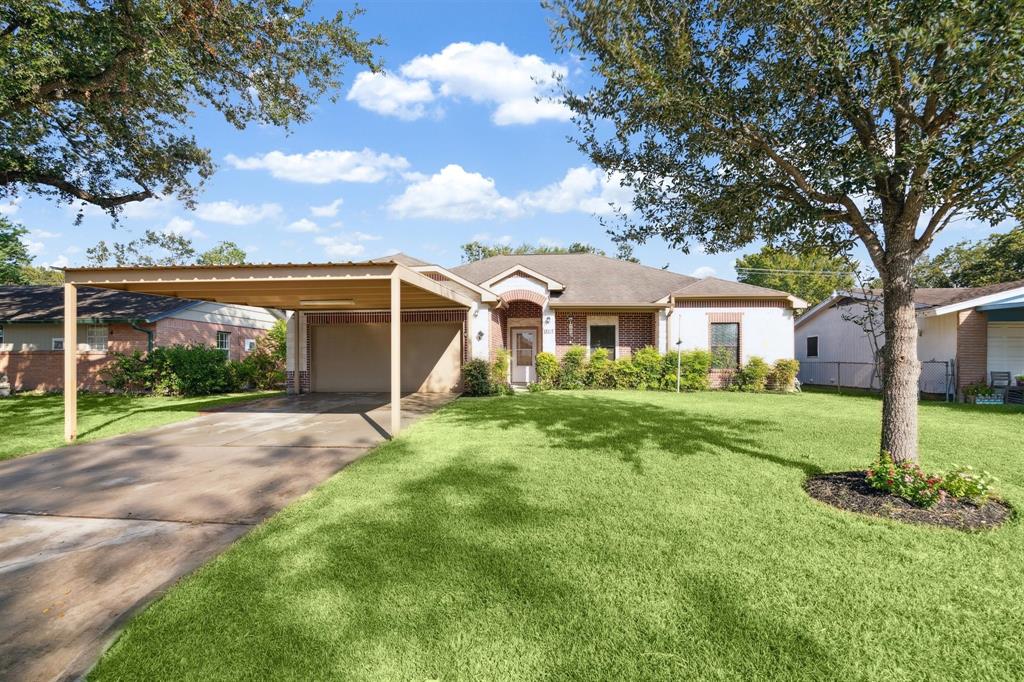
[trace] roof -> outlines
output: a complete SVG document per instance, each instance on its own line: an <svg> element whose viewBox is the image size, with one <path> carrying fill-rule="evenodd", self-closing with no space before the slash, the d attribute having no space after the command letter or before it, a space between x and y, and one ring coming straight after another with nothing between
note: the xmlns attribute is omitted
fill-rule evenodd
<svg viewBox="0 0 1024 682"><path fill-rule="evenodd" d="M561 295L551 299L559 305L576 305L653 304L685 286L700 281L696 278L639 264L595 254L528 254L524 255L500 255L450 268L451 271L473 282L479 284L517 265L533 270L563 284L565 288Z"/></svg>
<svg viewBox="0 0 1024 682"><path fill-rule="evenodd" d="M792 298L789 293L778 290L723 279L715 277L705 277L684 287L673 293L675 298L710 298L723 297L736 298L740 297L759 298Z"/></svg>
<svg viewBox="0 0 1024 682"><path fill-rule="evenodd" d="M81 286L78 291L78 318L115 321L120 320L144 321L151 322L176 312L198 304L199 302L185 299ZM58 322L64 318L63 286L23 286L5 285L0 287L0 322L12 323L21 322Z"/></svg>
<svg viewBox="0 0 1024 682"><path fill-rule="evenodd" d="M367 262L379 264L396 263L409 267L432 265L431 263L416 258L400 252L370 260Z"/></svg>

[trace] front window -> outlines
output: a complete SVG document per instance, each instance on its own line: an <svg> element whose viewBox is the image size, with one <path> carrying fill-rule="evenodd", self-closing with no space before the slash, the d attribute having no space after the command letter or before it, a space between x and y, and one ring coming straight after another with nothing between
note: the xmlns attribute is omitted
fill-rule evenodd
<svg viewBox="0 0 1024 682"><path fill-rule="evenodd" d="M616 348L616 329L615 325L591 325L589 328L589 347L591 352L599 348L603 348L607 350L610 358L614 359Z"/></svg>
<svg viewBox="0 0 1024 682"><path fill-rule="evenodd" d="M63 338L59 337L51 338L51 350L56 351L64 351L64 342Z"/></svg>
<svg viewBox="0 0 1024 682"><path fill-rule="evenodd" d="M739 366L740 356L740 349L739 342L740 336L739 323L711 323L711 357L713 369L734 369Z"/></svg>
<svg viewBox="0 0 1024 682"><path fill-rule="evenodd" d="M86 344L89 350L95 352L106 352L108 340L108 327L105 325L91 325L86 328Z"/></svg>
<svg viewBox="0 0 1024 682"><path fill-rule="evenodd" d="M229 353L230 345L230 332L218 331L216 335L216 347L227 355Z"/></svg>
<svg viewBox="0 0 1024 682"><path fill-rule="evenodd" d="M806 357L818 357L818 336L809 336L806 340Z"/></svg>

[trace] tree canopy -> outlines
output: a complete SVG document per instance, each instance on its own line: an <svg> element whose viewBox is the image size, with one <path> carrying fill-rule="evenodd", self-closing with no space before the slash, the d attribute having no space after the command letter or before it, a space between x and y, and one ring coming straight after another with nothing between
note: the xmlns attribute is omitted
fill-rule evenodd
<svg viewBox="0 0 1024 682"><path fill-rule="evenodd" d="M947 247L934 256L922 258L915 266L914 277L917 287L976 287L1024 279L1024 227L1019 226L1006 233L995 234L977 241L963 241Z"/></svg>
<svg viewBox="0 0 1024 682"><path fill-rule="evenodd" d="M200 254L196 262L202 265L238 265L246 263L247 256L245 251L238 246L235 242L229 241L222 241L210 249Z"/></svg>
<svg viewBox="0 0 1024 682"><path fill-rule="evenodd" d="M28 233L26 229L9 221L6 217L0 215L0 284L27 284L24 268L29 267L33 259L21 238Z"/></svg>
<svg viewBox="0 0 1024 682"><path fill-rule="evenodd" d="M854 286L854 275L857 265L844 255L833 255L821 248L814 248L796 252L765 246L759 252L739 257L735 263L738 280L745 283L786 291L803 299L812 306L828 298L834 291L848 289Z"/></svg>
<svg viewBox="0 0 1024 682"><path fill-rule="evenodd" d="M187 129L198 108L214 109L238 129L252 122L282 126L307 120L314 101L339 87L342 67L350 62L377 68L372 52L380 39L362 40L350 24L356 12L340 12L326 19L310 18L310 0L234 0L230 2L199 0L107 0L92 3L51 0L16 0L0 5L0 197L31 191L61 201L93 204L116 214L119 206L157 196L175 196L190 206L204 180L214 171L210 154Z"/></svg>
<svg viewBox="0 0 1024 682"><path fill-rule="evenodd" d="M228 241L221 242L205 252L198 252L191 241L182 235L146 230L141 237L125 242L114 242L109 244L104 240L85 250L88 261L91 266L161 266L194 264L215 265L242 264L246 262L246 254L236 243Z"/></svg>
<svg viewBox="0 0 1024 682"><path fill-rule="evenodd" d="M568 247L556 246L532 245L527 243L523 243L517 246L509 245L493 245L485 244L479 241L464 243L461 247L463 254L462 258L463 262L472 262L499 255L548 254L583 253L591 253L601 255L605 255L604 251L587 243L573 242Z"/></svg>

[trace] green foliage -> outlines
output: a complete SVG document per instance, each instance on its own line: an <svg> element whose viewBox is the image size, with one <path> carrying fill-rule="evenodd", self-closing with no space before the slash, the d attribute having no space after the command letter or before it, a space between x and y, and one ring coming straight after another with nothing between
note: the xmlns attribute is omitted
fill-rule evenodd
<svg viewBox="0 0 1024 682"><path fill-rule="evenodd" d="M709 373L711 365L711 356L709 352L701 350L694 350L690 351L671 351L664 356L664 375L662 386L663 390L675 390L677 385L676 373L679 368L679 389L688 391L705 390L709 389Z"/></svg>
<svg viewBox="0 0 1024 682"><path fill-rule="evenodd" d="M558 379L559 365L558 360L554 354L547 352L537 353L536 362L537 382L541 388L548 389L554 388L557 384Z"/></svg>
<svg viewBox="0 0 1024 682"><path fill-rule="evenodd" d="M188 396L199 396L234 391L253 381L252 368L240 363L229 363L223 351L209 346L199 345L177 346L157 347L144 355L138 351L127 354L115 354L113 363L105 371L101 379L106 386L115 392L130 395L152 392L163 395Z"/></svg>
<svg viewBox="0 0 1024 682"><path fill-rule="evenodd" d="M914 266L914 280L917 287L976 287L1024 279L1024 227L1019 226L1006 233L994 234L976 242L962 241L945 248L932 258L924 257Z"/></svg>
<svg viewBox="0 0 1024 682"><path fill-rule="evenodd" d="M963 395L968 398L973 398L981 396L985 397L994 395L994 389L982 380L973 384L966 386L962 389Z"/></svg>
<svg viewBox="0 0 1024 682"><path fill-rule="evenodd" d="M21 275L23 284L38 285L62 285L64 281L63 271L32 265L21 266Z"/></svg>
<svg viewBox="0 0 1024 682"><path fill-rule="evenodd" d="M752 356L744 366L738 369L734 377L734 381L741 391L750 392L762 392L766 389L769 376L772 371L772 367L765 362L762 357Z"/></svg>
<svg viewBox="0 0 1024 682"><path fill-rule="evenodd" d="M196 252L190 240L182 235L146 230L142 237L123 243L114 243L108 244L102 240L92 247L86 249L89 266L159 266L191 264L196 257Z"/></svg>
<svg viewBox="0 0 1024 682"><path fill-rule="evenodd" d="M480 359L474 359L464 363L462 370L463 394L469 396L484 396L493 394L491 377L492 367L486 360Z"/></svg>
<svg viewBox="0 0 1024 682"><path fill-rule="evenodd" d="M795 390L795 381L799 371L799 361L792 359L779 359L773 365L768 378L768 383L773 390L788 392Z"/></svg>
<svg viewBox="0 0 1024 682"><path fill-rule="evenodd" d="M25 229L8 221L4 216L0 215L0 284L27 284L24 268L30 266L32 259L25 244L21 239L29 232Z"/></svg>
<svg viewBox="0 0 1024 682"><path fill-rule="evenodd" d="M631 358L627 357L615 359L614 366L614 388L622 390L636 390L642 387L643 379L638 369L634 364Z"/></svg>
<svg viewBox="0 0 1024 682"><path fill-rule="evenodd" d="M858 265L844 255L835 255L819 247L790 251L766 246L756 253L742 256L736 260L735 267L739 282L785 291L805 300L812 306L828 298L834 291L851 289L855 285L853 274Z"/></svg>
<svg viewBox="0 0 1024 682"><path fill-rule="evenodd" d="M124 395L140 395L152 391L156 372L153 366L142 352L136 350L130 353L115 353L110 364L101 374L101 382L112 391Z"/></svg>
<svg viewBox="0 0 1024 682"><path fill-rule="evenodd" d="M586 387L587 377L586 367L587 351L583 346L574 345L569 348L563 356L560 363L558 386L562 389L579 389Z"/></svg>
<svg viewBox="0 0 1024 682"><path fill-rule="evenodd" d="M473 262L500 255L552 254L588 253L605 255L605 251L586 243L574 242L567 247L545 245L534 245L523 243L517 246L494 244L488 244L478 241L464 243L461 247L463 254L462 258L463 262Z"/></svg>
<svg viewBox="0 0 1024 682"><path fill-rule="evenodd" d="M586 378L585 383L588 388L613 388L615 383L614 376L614 363L610 360L608 350L604 348L597 348L592 351L588 362L586 366Z"/></svg>
<svg viewBox="0 0 1024 682"><path fill-rule="evenodd" d="M282 361L286 360L287 346L287 323L285 319L276 320L272 327L268 330L266 335L268 339L272 353Z"/></svg>
<svg viewBox="0 0 1024 682"><path fill-rule="evenodd" d="M665 363L664 359L655 347L648 346L635 351L632 355L632 361L636 374L637 388L644 390L657 390L662 388L664 376Z"/></svg>
<svg viewBox="0 0 1024 682"><path fill-rule="evenodd" d="M994 495L994 490L997 480L986 471L975 471L971 466L957 466L942 478L941 487L950 496L968 501L977 506L984 506Z"/></svg>
<svg viewBox="0 0 1024 682"><path fill-rule="evenodd" d="M240 265L246 263L247 254L234 241L222 241L210 249L202 253L198 256L197 263L201 265Z"/></svg>
<svg viewBox="0 0 1024 682"><path fill-rule="evenodd" d="M232 2L55 2L51 0L19 0L0 9L0 197L19 189L69 202L79 200L116 212L123 204L156 196L175 197L190 205L213 168L209 153L188 132L197 111L218 111L229 124L241 129L252 123L283 126L307 120L316 101L339 87L342 68L351 62L377 68L371 51L381 40L361 40L350 24L357 12L338 12L323 18L311 17L310 3L290 0L239 0Z"/></svg>
<svg viewBox="0 0 1024 682"><path fill-rule="evenodd" d="M285 382L285 360L286 350L279 335L268 334L257 339L255 347L242 361L238 362L235 385L264 390L279 388ZM275 328L284 321L276 323Z"/></svg>
<svg viewBox="0 0 1024 682"><path fill-rule="evenodd" d="M873 488L887 492L903 499L921 508L929 508L935 505L944 495L941 485L942 477L927 474L915 463L907 462L895 463L888 452L883 451L876 462L866 472L866 480Z"/></svg>
<svg viewBox="0 0 1024 682"><path fill-rule="evenodd" d="M495 359L491 366L491 372L490 376L492 388L492 392L502 395L512 394L512 388L509 380L510 360L510 352L506 349L498 349L495 356Z"/></svg>

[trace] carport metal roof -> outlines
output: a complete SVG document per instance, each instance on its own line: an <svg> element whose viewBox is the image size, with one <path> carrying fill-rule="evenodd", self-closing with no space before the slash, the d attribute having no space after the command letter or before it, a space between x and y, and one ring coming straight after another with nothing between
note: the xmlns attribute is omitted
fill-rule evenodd
<svg viewBox="0 0 1024 682"><path fill-rule="evenodd" d="M401 310L469 307L476 304L472 298L396 261L369 262L247 265L72 268L65 269L64 314L64 381L65 439L70 442L77 437L77 287L84 286L172 296L183 298L299 311L390 310L390 351L391 435L397 434L401 423ZM298 371L293 376L298 385Z"/></svg>

